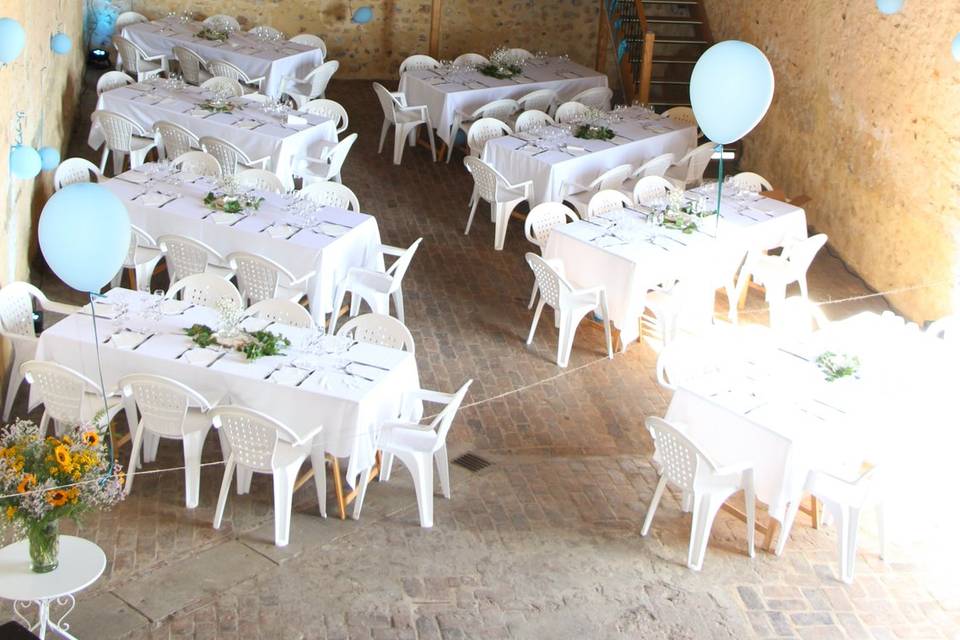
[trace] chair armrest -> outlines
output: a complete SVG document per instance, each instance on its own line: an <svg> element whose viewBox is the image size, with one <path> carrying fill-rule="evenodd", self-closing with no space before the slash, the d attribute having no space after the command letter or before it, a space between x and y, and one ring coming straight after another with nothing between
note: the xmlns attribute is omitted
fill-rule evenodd
<svg viewBox="0 0 960 640"><path fill-rule="evenodd" d="M322 425L319 425L298 439L295 443L297 445L304 445L309 444L321 433L323 429Z"/></svg>
<svg viewBox="0 0 960 640"><path fill-rule="evenodd" d="M291 279L289 283L291 286L296 285L303 284L316 275L316 270L312 270L295 279Z"/></svg>
<svg viewBox="0 0 960 640"><path fill-rule="evenodd" d="M164 54L158 54L153 56L145 56L142 60L150 62L157 61L165 61L167 56Z"/></svg>
<svg viewBox="0 0 960 640"><path fill-rule="evenodd" d="M43 310L48 310L65 315L71 315L80 311L82 307L52 301L48 301L40 303L40 305Z"/></svg>
<svg viewBox="0 0 960 640"><path fill-rule="evenodd" d="M391 96L399 102L402 107L408 107L405 94L402 92L399 91L395 92L390 92Z"/></svg>
<svg viewBox="0 0 960 640"><path fill-rule="evenodd" d="M578 193L588 191L589 187L576 182L572 182L564 181L561 188L562 194L566 195L570 195L574 193Z"/></svg>
<svg viewBox="0 0 960 640"><path fill-rule="evenodd" d="M452 394L425 389L420 389L403 392L403 400L414 399L439 404L448 404L454 395Z"/></svg>
<svg viewBox="0 0 960 640"><path fill-rule="evenodd" d="M402 256L406 249L396 247L389 245L381 244L379 248L380 252L387 255L398 256Z"/></svg>
<svg viewBox="0 0 960 640"><path fill-rule="evenodd" d="M431 425L427 425L405 421L391 421L383 424L382 429L383 433L394 430L406 430L424 432L431 432L435 430Z"/></svg>
<svg viewBox="0 0 960 640"><path fill-rule="evenodd" d="M718 476L723 475L731 475L742 474L747 471L752 471L754 467L749 463L743 463L741 464L735 464L722 467L715 469L714 474Z"/></svg>

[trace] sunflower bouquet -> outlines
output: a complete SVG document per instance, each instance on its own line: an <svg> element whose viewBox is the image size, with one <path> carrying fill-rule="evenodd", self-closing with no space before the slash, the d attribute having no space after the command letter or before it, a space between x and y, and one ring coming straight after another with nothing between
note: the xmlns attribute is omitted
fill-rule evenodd
<svg viewBox="0 0 960 640"><path fill-rule="evenodd" d="M20 420L0 430L0 526L9 526L28 538L33 570L38 572L52 571L57 565L59 519L67 517L75 521L86 512L110 507L123 499L123 476L118 467L111 467L101 428L87 424L78 425L60 437L45 436L39 427L30 421Z"/></svg>

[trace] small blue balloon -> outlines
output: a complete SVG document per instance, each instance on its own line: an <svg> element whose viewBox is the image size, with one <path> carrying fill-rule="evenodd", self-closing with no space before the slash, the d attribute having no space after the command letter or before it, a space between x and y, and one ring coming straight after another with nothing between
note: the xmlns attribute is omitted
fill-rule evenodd
<svg viewBox="0 0 960 640"><path fill-rule="evenodd" d="M47 263L57 276L71 287L79 291L96 293L119 272L129 249L131 231L129 218L124 204L107 189L95 183L76 183L65 187L53 195L44 207L37 226L41 251Z"/></svg>
<svg viewBox="0 0 960 640"><path fill-rule="evenodd" d="M365 24L371 21L373 17L373 9L369 6L364 6L359 8L353 13L352 22L359 24Z"/></svg>
<svg viewBox="0 0 960 640"><path fill-rule="evenodd" d="M708 139L719 144L729 144L741 138L751 131L763 117L771 104L774 90L774 75L769 62L762 52L753 45L741 41L729 40L713 45L699 58L692 72L690 83L690 100L699 126Z"/></svg>
<svg viewBox="0 0 960 640"><path fill-rule="evenodd" d="M63 55L68 53L72 47L72 41L69 36L63 33L58 33L51 38L51 48L56 54Z"/></svg>
<svg viewBox="0 0 960 640"><path fill-rule="evenodd" d="M41 162L41 167L43 171L50 171L56 168L60 163L61 156L59 150L52 147L42 147L39 151Z"/></svg>
<svg viewBox="0 0 960 640"><path fill-rule="evenodd" d="M14 61L20 54L25 46L26 36L24 29L17 21L10 18L2 18L0 21L0 63L8 64Z"/></svg>
<svg viewBox="0 0 960 640"><path fill-rule="evenodd" d="M12 147L10 152L9 159L10 170L14 177L27 180L36 177L40 172L42 163L41 158L37 150L30 146L20 144Z"/></svg>
<svg viewBox="0 0 960 640"><path fill-rule="evenodd" d="M901 10L905 0L877 0L876 4L879 11L884 14L889 15L895 14Z"/></svg>
<svg viewBox="0 0 960 640"><path fill-rule="evenodd" d="M956 61L960 62L960 33L953 39L951 47L951 52L953 56Z"/></svg>

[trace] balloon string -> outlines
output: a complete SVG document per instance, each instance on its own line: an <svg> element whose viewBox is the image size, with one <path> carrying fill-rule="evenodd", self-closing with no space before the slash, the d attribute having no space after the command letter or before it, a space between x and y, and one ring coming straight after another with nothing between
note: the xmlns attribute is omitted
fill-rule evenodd
<svg viewBox="0 0 960 640"><path fill-rule="evenodd" d="M719 152L719 162L717 188L716 220L715 227L715 237L718 237L719 233L719 228L720 212L722 192L722 187L724 176L723 144L718 144L714 150Z"/></svg>
<svg viewBox="0 0 960 640"><path fill-rule="evenodd" d="M90 314L93 327L94 340L100 388L104 407L104 419L107 420L107 429L110 430L109 405L108 407L106 388L104 382L100 349L100 344L97 327L93 292L88 292L90 304ZM107 472L108 476L112 474L114 466L114 449L113 434L111 429L108 439L108 452L109 466Z"/></svg>

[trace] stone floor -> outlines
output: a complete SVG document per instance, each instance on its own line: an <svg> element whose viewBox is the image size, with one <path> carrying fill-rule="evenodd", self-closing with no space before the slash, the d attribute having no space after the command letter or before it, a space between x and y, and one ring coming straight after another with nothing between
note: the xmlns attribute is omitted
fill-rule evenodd
<svg viewBox="0 0 960 640"><path fill-rule="evenodd" d="M481 219L468 237L463 234L471 183L460 163L433 164L423 149L407 150L402 167L391 166L389 152L375 153L382 113L367 82L333 82L328 96L345 104L360 138L344 168L344 182L358 194L363 210L376 215L385 242L404 246L421 236L425 240L404 283L408 324L415 336L422 386L450 391L470 377L475 382L449 438L454 454L471 450L493 463L477 474L453 465L453 499L437 498L434 529L420 529L410 476L400 467L389 482L372 485L360 521L319 518L312 485L297 492L290 547L273 547L270 479L258 477L249 496L231 496L222 530L210 526L221 476L215 438L207 443L200 506L189 512L182 505L183 481L179 471L138 476L132 496L112 511L87 518L78 531L104 548L110 562L105 576L80 596L71 631L83 638L348 638L352 639L581 638L948 638L960 632L958 589L913 563L910 549L898 549L889 565L879 562L870 530L862 538L855 585L838 582L834 531L811 529L801 516L783 558L760 550L753 560L745 555L745 526L722 512L714 527L702 573L684 568L690 521L673 495L665 498L648 538L638 533L655 481L643 417L662 414L668 399L654 379L655 351L646 343L608 360L603 357L603 332L590 325L579 330L568 370L555 366L556 333L549 322L542 323L531 348L523 345L531 315L526 306L531 279L522 254L529 249L518 221L511 222L504 252L493 251L492 224ZM810 281L814 299L833 300L870 293L838 260L824 252L813 265ZM886 309L881 298L825 306L831 319L862 309ZM177 446L163 444L153 471L182 464ZM752 292L744 318L765 322L761 296ZM47 274L41 284L59 300L71 296ZM90 155L83 125L75 134L74 154ZM85 114L93 108L94 96L86 95Z"/></svg>

